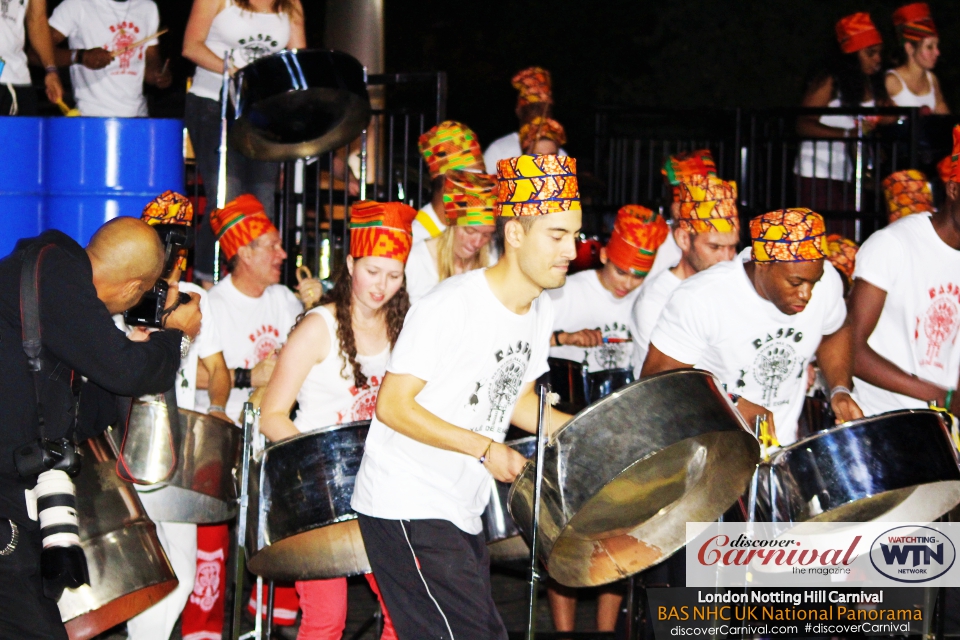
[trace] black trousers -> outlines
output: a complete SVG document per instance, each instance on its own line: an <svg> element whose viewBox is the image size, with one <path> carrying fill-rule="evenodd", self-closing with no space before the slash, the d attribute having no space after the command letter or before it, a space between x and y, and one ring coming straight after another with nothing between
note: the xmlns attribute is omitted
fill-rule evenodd
<svg viewBox="0 0 960 640"><path fill-rule="evenodd" d="M29 529L18 522L20 539L17 546L9 556L0 556L0 637L4 640L67 640L68 636L62 622L56 602L43 596L40 568L41 538L36 523ZM0 519L0 548L4 548L10 539L10 530L6 519Z"/></svg>
<svg viewBox="0 0 960 640"><path fill-rule="evenodd" d="M0 116L14 115L27 116L36 116L38 108L38 100L36 91L32 85L11 85L16 96L17 108L16 114L11 113L14 101L9 88L5 85L0 85Z"/></svg>
<svg viewBox="0 0 960 640"><path fill-rule="evenodd" d="M488 554L484 536L467 534L448 521L435 519L395 521L359 515L359 524L372 569L400 640L507 640L507 632L492 597Z"/></svg>
<svg viewBox="0 0 960 640"><path fill-rule="evenodd" d="M218 188L220 133L221 122L219 102L187 93L186 97L184 119L194 149L198 170L203 180L206 197L206 214L197 228L195 262L194 267L196 274L207 280L212 280L215 239L209 223L209 215L216 207ZM252 194L262 202L266 214L273 220L279 167L278 163L252 160L233 150L228 143L227 174L227 202L242 194Z"/></svg>

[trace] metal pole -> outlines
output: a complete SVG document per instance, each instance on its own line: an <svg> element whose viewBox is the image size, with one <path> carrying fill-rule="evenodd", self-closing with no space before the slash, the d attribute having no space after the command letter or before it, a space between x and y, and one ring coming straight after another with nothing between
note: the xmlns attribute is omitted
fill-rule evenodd
<svg viewBox="0 0 960 640"><path fill-rule="evenodd" d="M228 50L224 57L222 77L221 102L221 123L219 153L219 166L217 182L217 197L216 208L221 209L226 205L227 175L227 119L229 96L230 73L229 62L232 55L232 50ZM215 243L214 254L213 277L215 285L220 279L220 247L218 239Z"/></svg>
<svg viewBox="0 0 960 640"><path fill-rule="evenodd" d="M863 185L862 186L863 176L863 116L859 114L856 118L857 143L856 148L855 187L855 211L859 213L861 209Z"/></svg>
<svg viewBox="0 0 960 640"><path fill-rule="evenodd" d="M536 632L536 617L538 584L541 579L537 567L539 548L538 538L539 526L541 493L544 470L544 454L547 438L545 422L548 409L547 398L549 388L545 385L541 385L539 389L539 415L537 433L537 451L534 496L533 519L530 544L531 550L528 624L526 640L534 640Z"/></svg>
<svg viewBox="0 0 960 640"><path fill-rule="evenodd" d="M236 578L233 596L232 620L231 635L232 640L239 640L243 606L242 596L245 571L245 545L248 503L249 502L248 487L256 416L252 403L246 402L243 406L242 415L243 442L241 451L240 478L240 493L238 501L237 531L236 540L232 553L235 564L235 574Z"/></svg>

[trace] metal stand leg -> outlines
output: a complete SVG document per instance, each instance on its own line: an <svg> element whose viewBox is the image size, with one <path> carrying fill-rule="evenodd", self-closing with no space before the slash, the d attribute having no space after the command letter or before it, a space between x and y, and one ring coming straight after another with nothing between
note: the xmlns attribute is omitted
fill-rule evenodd
<svg viewBox="0 0 960 640"><path fill-rule="evenodd" d="M538 586L542 578L537 567L539 547L538 535L539 527L541 493L544 470L544 450L547 438L545 423L548 407L547 401L548 387L542 384L539 388L539 416L537 432L537 451L533 517L530 547L531 547L529 600L528 624L526 640L534 640L536 634L537 596Z"/></svg>
<svg viewBox="0 0 960 640"><path fill-rule="evenodd" d="M227 147L228 111L230 76L230 61L233 51L229 50L225 54L223 64L221 98L221 124L219 154L219 164L217 184L218 186L216 207L221 210L227 202ZM214 285L220 280L220 246L218 240L214 248L214 260L213 271Z"/></svg>
<svg viewBox="0 0 960 640"><path fill-rule="evenodd" d="M274 614L275 582L271 579L268 584L267 614L264 637L268 640L272 637Z"/></svg>
<svg viewBox="0 0 960 640"><path fill-rule="evenodd" d="M239 503L237 526L237 533L235 537L235 544L230 554L234 561L236 581L233 594L231 636L232 640L239 640L243 606L243 583L245 572L245 544L248 502L248 488L253 438L256 418L252 403L244 403L242 414L243 442L241 453ZM257 602L258 608L256 619L260 621L259 608L261 603Z"/></svg>

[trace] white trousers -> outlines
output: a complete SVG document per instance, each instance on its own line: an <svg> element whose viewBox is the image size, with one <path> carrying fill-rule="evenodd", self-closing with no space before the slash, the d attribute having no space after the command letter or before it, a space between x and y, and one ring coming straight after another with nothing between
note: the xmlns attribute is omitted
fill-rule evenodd
<svg viewBox="0 0 960 640"><path fill-rule="evenodd" d="M176 589L156 604L127 622L128 640L169 640L174 627L193 590L196 571L197 555L197 525L188 523L156 522L158 536L161 544L169 559L179 583Z"/></svg>

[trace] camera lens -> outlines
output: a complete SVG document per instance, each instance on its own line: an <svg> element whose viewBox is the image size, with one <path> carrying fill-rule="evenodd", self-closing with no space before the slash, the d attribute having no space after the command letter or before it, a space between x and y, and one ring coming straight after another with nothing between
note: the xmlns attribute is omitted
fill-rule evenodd
<svg viewBox="0 0 960 640"><path fill-rule="evenodd" d="M51 547L80 546L78 518L76 508L75 485L65 471L51 470L40 474L34 491L37 498L38 513L41 527L42 544L44 549Z"/></svg>

